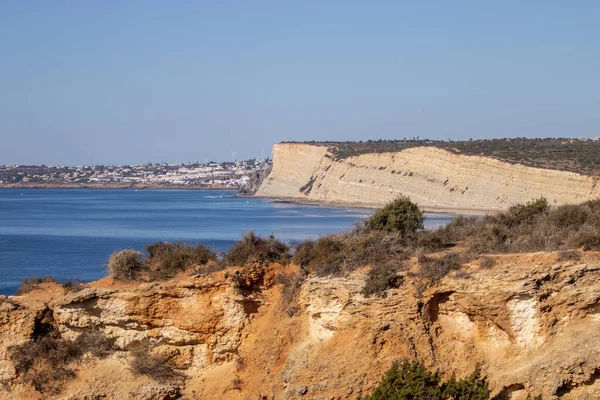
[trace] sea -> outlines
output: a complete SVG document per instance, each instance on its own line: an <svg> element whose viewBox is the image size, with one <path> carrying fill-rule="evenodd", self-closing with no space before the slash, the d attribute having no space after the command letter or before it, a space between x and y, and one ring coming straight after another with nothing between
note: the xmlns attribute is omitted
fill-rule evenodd
<svg viewBox="0 0 600 400"><path fill-rule="evenodd" d="M374 211L369 209L308 205L258 198L238 197L236 191L188 190L81 189L6 189L0 189L0 295L14 295L21 281L30 277L53 276L60 281L78 279L85 282L102 278L106 273L105 265L111 252L129 248L142 251L145 245L159 241L180 241L188 243L203 243L218 251L225 251L246 231L252 230L261 235L274 234L278 239L293 243L327 234L345 231L353 228L355 222L368 217ZM452 214L427 213L425 225L429 227L444 225L454 218Z"/></svg>

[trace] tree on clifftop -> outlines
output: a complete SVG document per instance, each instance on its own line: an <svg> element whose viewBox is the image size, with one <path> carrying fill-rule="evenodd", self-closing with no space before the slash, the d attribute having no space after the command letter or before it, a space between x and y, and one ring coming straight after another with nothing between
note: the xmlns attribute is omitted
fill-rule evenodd
<svg viewBox="0 0 600 400"><path fill-rule="evenodd" d="M423 227L424 215L417 205L408 198L403 195L383 207L378 209L373 215L364 222L367 229L389 232L397 232L404 236L411 235L424 228Z"/></svg>

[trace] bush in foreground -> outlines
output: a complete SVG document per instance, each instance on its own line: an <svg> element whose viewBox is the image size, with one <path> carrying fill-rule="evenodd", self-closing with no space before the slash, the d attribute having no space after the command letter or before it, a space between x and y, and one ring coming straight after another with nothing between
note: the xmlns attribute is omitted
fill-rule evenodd
<svg viewBox="0 0 600 400"><path fill-rule="evenodd" d="M142 255L140 252L130 249L125 249L111 254L107 266L110 274L115 280L124 281L130 281L138 279L141 273L147 268Z"/></svg>
<svg viewBox="0 0 600 400"><path fill-rule="evenodd" d="M430 282L436 282L440 280L452 270L458 270L461 266L461 265L469 260L468 256L464 254L448 253L440 257L431 257L423 255L418 257L419 269L417 275L421 278Z"/></svg>
<svg viewBox="0 0 600 400"><path fill-rule="evenodd" d="M178 273L195 266L205 265L210 261L216 261L216 255L206 246L201 244L193 245L182 243L157 242L153 244L146 246L147 260L151 280L162 280L171 278Z"/></svg>
<svg viewBox="0 0 600 400"><path fill-rule="evenodd" d="M447 242L462 242L474 252L481 253L494 253L567 250L582 247L585 251L592 250L600 250L600 199L575 205L550 206L546 200L542 198L520 205L516 205L504 212L494 215L487 216L482 219L459 217L445 227L438 230Z"/></svg>
<svg viewBox="0 0 600 400"><path fill-rule="evenodd" d="M216 261L217 256L211 249L202 244L194 245L182 243L156 242L145 247L147 258L139 252L129 249L116 252L111 255L107 265L110 275L121 281L131 281L145 279L152 281L170 279L178 273L193 267L206 265L212 261Z"/></svg>
<svg viewBox="0 0 600 400"><path fill-rule="evenodd" d="M390 233L365 230L366 231L351 232L324 236L314 241L310 240L300 243L292 258L294 263L320 276L339 275L367 265L396 266L408 258L408 243L406 239L397 233Z"/></svg>
<svg viewBox="0 0 600 400"><path fill-rule="evenodd" d="M136 374L141 375L145 375L156 381L163 383L170 383L183 380L185 377L182 373L176 370L169 362L168 358L164 356L150 353L147 347L141 347L132 351L133 359L130 364L131 371Z"/></svg>
<svg viewBox="0 0 600 400"><path fill-rule="evenodd" d="M299 293L304 279L299 275L295 273L289 274L280 274L275 277L275 283L282 285L281 290L280 304L279 305L280 310L285 312L290 317L296 314L299 310L298 302L297 302Z"/></svg>
<svg viewBox="0 0 600 400"><path fill-rule="evenodd" d="M259 236L253 231L248 231L242 237L242 239L234 244L225 255L224 261L227 266L242 266L247 264L275 262L285 264L288 262L290 257L288 245L278 240L272 235L266 238Z"/></svg>
<svg viewBox="0 0 600 400"><path fill-rule="evenodd" d="M371 394L364 397L359 397L360 400L400 400L413 399L442 400L489 400L490 393L486 379L481 377L478 367L467 379L457 380L453 377L443 383L440 374L431 372L426 369L423 363L417 361L413 362L403 361L402 363L394 362L392 366L384 375L381 381Z"/></svg>
<svg viewBox="0 0 600 400"><path fill-rule="evenodd" d="M16 370L22 377L25 382L31 384L37 391L47 394L58 394L66 381L75 377L75 373L70 364L81 359L83 355L88 353L97 358L104 358L114 351L114 341L105 337L101 332L93 330L84 332L75 340L65 340L51 334L26 343L8 348L9 356Z"/></svg>
<svg viewBox="0 0 600 400"><path fill-rule="evenodd" d="M402 196L397 199L389 203L384 207L379 209L369 218L365 222L365 227L372 230L391 232L397 232L403 236L409 236L414 234L418 231L423 229L424 214L415 203L411 202L409 198Z"/></svg>
<svg viewBox="0 0 600 400"><path fill-rule="evenodd" d="M40 284L47 283L55 283L57 282L55 278L51 276L44 277L40 277L28 278L24 279L17 290L17 295L22 295L30 292L36 289L38 289Z"/></svg>
<svg viewBox="0 0 600 400"><path fill-rule="evenodd" d="M384 296L386 291L386 290L399 287L402 279L397 273L397 268L392 266L382 265L378 265L373 267L372 267L367 276L364 287L362 291L363 295L367 297L376 296Z"/></svg>
<svg viewBox="0 0 600 400"><path fill-rule="evenodd" d="M82 290L86 287L84 283L82 282L77 278L76 277L73 281L69 280L67 280L61 283L62 288L64 289L65 293L70 293L77 292Z"/></svg>

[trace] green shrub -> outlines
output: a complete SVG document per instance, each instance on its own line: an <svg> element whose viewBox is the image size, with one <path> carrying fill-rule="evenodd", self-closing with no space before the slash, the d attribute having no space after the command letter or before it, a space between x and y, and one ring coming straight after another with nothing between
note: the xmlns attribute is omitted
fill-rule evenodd
<svg viewBox="0 0 600 400"><path fill-rule="evenodd" d="M225 255L225 264L231 266L242 266L246 264L276 262L286 264L290 258L288 245L278 240L272 235L267 238L259 237L254 231L250 231L243 234L242 240L235 243Z"/></svg>
<svg viewBox="0 0 600 400"><path fill-rule="evenodd" d="M142 272L147 271L147 266L140 252L130 249L126 249L111 254L107 266L110 274L115 280L124 281L138 280Z"/></svg>
<svg viewBox="0 0 600 400"><path fill-rule="evenodd" d="M27 278L22 281L17 291L17 295L22 295L32 291L39 288L39 285L45 283L55 283L57 282L55 278L51 276L47 276L45 277L41 277Z"/></svg>
<svg viewBox="0 0 600 400"><path fill-rule="evenodd" d="M508 226L519 225L531 221L532 219L548 210L548 200L542 197L538 199L530 201L524 204L515 205L510 207L507 212L497 215L498 219Z"/></svg>
<svg viewBox="0 0 600 400"><path fill-rule="evenodd" d="M399 287L402 281L402 277L398 275L397 268L387 265L375 265L369 271L362 292L365 297L376 296L384 296L386 290Z"/></svg>
<svg viewBox="0 0 600 400"><path fill-rule="evenodd" d="M372 216L365 221L366 228L373 230L389 232L397 232L404 236L412 235L423 228L424 215L415 203L411 202L409 198L402 196L388 204L382 208L378 209Z"/></svg>
<svg viewBox="0 0 600 400"><path fill-rule="evenodd" d="M481 377L478 367L467 379L456 380L453 376L446 382L441 382L441 375L437 372L433 373L428 371L422 363L417 361L413 362L403 361L402 363L394 362L392 366L384 375L378 386L367 397L358 397L362 400L404 400L408 399L447 400L489 400L490 393L486 379Z"/></svg>

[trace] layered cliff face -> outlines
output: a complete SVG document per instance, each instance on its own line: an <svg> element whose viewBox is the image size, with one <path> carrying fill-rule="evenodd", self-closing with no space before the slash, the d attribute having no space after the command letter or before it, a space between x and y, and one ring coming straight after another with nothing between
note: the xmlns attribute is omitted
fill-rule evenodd
<svg viewBox="0 0 600 400"><path fill-rule="evenodd" d="M495 393L506 399L524 399L529 395L542 394L544 399L600 399L600 253L586 252L579 261L558 261L557 253L544 253L496 256L497 264L492 268L481 268L477 259L425 291L410 273L404 273L403 284L382 298L366 298L361 294L366 268L346 277L314 277L306 279L300 288L295 313L291 317L281 309L281 285L268 286L249 294L237 292L222 271L205 277L188 277L162 283L122 286L103 281L76 293L45 298L35 291L25 296L0 299L0 398L13 399L63 398L68 399L165 399L182 397L188 399L336 399L353 398L372 389L393 360L401 358L419 359L448 375L466 376L479 362ZM104 360L89 356L72 366L76 377L66 382L61 395L40 394L24 383L10 359L8 348L42 334L49 325L64 338L75 338L84 331L95 330L115 339L118 350ZM154 352L165 355L187 379L180 382L158 382L131 372L131 350L141 343L151 343ZM273 265L274 272L287 273L291 269Z"/></svg>
<svg viewBox="0 0 600 400"><path fill-rule="evenodd" d="M410 148L396 153L366 154L338 160L323 146L281 143L273 147L273 170L257 191L257 196L345 204L356 204L368 206L380 206L401 195L407 196L424 208L475 209L502 209L543 196L552 204L563 204L578 203L600 197L600 189L596 178L569 172L541 169L512 164L486 157L458 155L442 149L431 147Z"/></svg>

